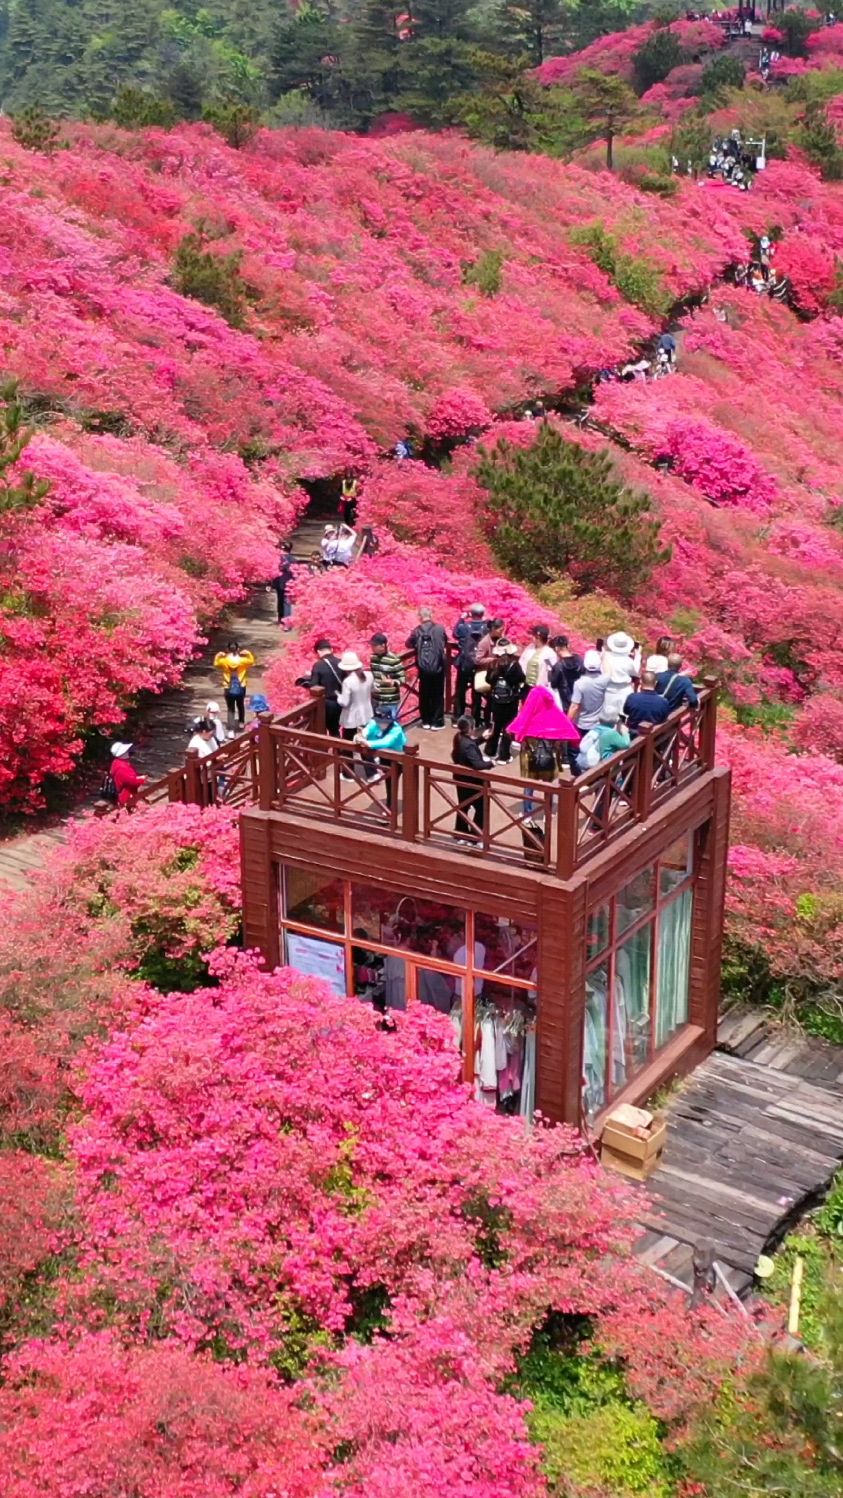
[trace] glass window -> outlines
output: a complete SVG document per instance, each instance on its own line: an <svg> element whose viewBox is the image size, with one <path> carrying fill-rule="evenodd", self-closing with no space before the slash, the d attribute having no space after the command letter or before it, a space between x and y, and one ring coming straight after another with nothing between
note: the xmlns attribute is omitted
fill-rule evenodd
<svg viewBox="0 0 843 1498"><path fill-rule="evenodd" d="M662 896L670 894L692 871L692 834L685 834L660 856L660 892Z"/></svg>
<svg viewBox="0 0 843 1498"><path fill-rule="evenodd" d="M590 962L601 954L609 944L610 934L610 907L607 902L591 912L588 917L586 939L586 961Z"/></svg>
<svg viewBox="0 0 843 1498"><path fill-rule="evenodd" d="M416 993L419 1002L428 1006L445 1015L450 1015L455 1003L457 979L455 975L419 965L416 969Z"/></svg>
<svg viewBox="0 0 843 1498"><path fill-rule="evenodd" d="M330 878L317 870L287 866L284 870L284 914L288 920L339 933L344 933L344 880L336 878Z"/></svg>
<svg viewBox="0 0 843 1498"><path fill-rule="evenodd" d="M334 942L292 931L285 931L286 962L301 973L325 980L338 995L345 995L348 990L345 967L345 947L343 943Z"/></svg>
<svg viewBox="0 0 843 1498"><path fill-rule="evenodd" d="M647 1063L650 1050L650 983L653 922L648 922L616 950L615 963L613 1060L623 1072L622 1080L626 1082ZM613 1073L617 1087L619 1078Z"/></svg>
<svg viewBox="0 0 843 1498"><path fill-rule="evenodd" d="M606 1079L608 1028L608 968L604 965L593 972L586 978L586 996L583 1049L583 1091L586 1116L591 1120L607 1102Z"/></svg>
<svg viewBox="0 0 843 1498"><path fill-rule="evenodd" d="M619 935L644 916L652 911L655 901L655 866L649 866L641 871L623 887L616 897L617 931Z"/></svg>
<svg viewBox="0 0 843 1498"><path fill-rule="evenodd" d="M529 982L537 964L537 928L532 924L515 922L503 917L493 917L478 913L475 917L475 940L483 947L482 964L485 972L519 978Z"/></svg>
<svg viewBox="0 0 843 1498"><path fill-rule="evenodd" d="M659 919L659 962L655 1045L660 1048L688 1020L693 892L689 887L671 903L661 909Z"/></svg>
<svg viewBox="0 0 843 1498"><path fill-rule="evenodd" d="M401 896L398 892L373 885L356 883L351 886L353 935L364 935L376 943L406 949L422 956L431 955L446 961L453 960L454 951L465 942L465 912L459 908L420 896Z"/></svg>

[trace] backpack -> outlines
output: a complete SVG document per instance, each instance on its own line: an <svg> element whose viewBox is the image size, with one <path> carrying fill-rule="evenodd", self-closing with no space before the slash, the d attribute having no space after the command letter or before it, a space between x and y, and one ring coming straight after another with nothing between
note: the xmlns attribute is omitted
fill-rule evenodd
<svg viewBox="0 0 843 1498"><path fill-rule="evenodd" d="M588 769L594 768L602 762L600 732L596 729L590 729L584 736L580 744L579 753Z"/></svg>
<svg viewBox="0 0 843 1498"><path fill-rule="evenodd" d="M104 775L100 787L100 797L114 804L117 804L118 794L116 784L109 770Z"/></svg>
<svg viewBox="0 0 843 1498"><path fill-rule="evenodd" d="M460 641L460 649L459 666L468 669L474 665L477 648L480 641L487 632L488 625L486 620L473 620L468 623L467 633L463 635Z"/></svg>
<svg viewBox="0 0 843 1498"><path fill-rule="evenodd" d="M544 740L538 740L532 755L532 768L539 773L546 773L553 770L556 765L556 756L551 746Z"/></svg>
<svg viewBox="0 0 843 1498"><path fill-rule="evenodd" d="M244 685L239 676L234 672L232 672L229 684L226 691L230 697L238 698L245 696L246 690Z"/></svg>
<svg viewBox="0 0 843 1498"><path fill-rule="evenodd" d="M508 704L512 702L515 694L512 685L504 675L499 675L495 681L492 690L492 701L499 704Z"/></svg>
<svg viewBox="0 0 843 1498"><path fill-rule="evenodd" d="M420 628L417 644L417 659L419 671L426 674L440 673L445 663L445 653L442 647L441 641L435 638L433 633L434 625L428 625Z"/></svg>

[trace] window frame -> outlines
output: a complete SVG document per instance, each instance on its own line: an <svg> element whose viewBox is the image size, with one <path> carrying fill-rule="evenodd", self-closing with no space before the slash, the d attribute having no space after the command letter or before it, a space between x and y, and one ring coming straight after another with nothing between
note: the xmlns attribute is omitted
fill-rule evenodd
<svg viewBox="0 0 843 1498"><path fill-rule="evenodd" d="M699 872L699 850L697 829L689 829L686 835L690 850L690 871L668 892L662 892L662 869L676 867L667 863L666 856L684 834L679 834L647 864L623 881L608 895L589 907L586 917L586 931L591 916L606 906L609 910L609 938L598 954L587 959L585 970L586 976L605 966L608 971L608 1005L604 1080L605 1108L609 1106L690 1022L690 1017L660 1045L656 1045L659 980L659 939L662 913L689 890L694 892ZM649 923L651 927L648 1000L648 1042L646 1059L616 1088L613 1083L612 1069L615 1041L615 1006L614 999L617 955L619 950ZM654 874L655 892L652 907L635 921L618 930L618 897L631 880L651 866ZM585 991L584 989L583 1012L580 1041L583 1048L585 1041ZM692 897L690 918L693 923L695 905Z"/></svg>

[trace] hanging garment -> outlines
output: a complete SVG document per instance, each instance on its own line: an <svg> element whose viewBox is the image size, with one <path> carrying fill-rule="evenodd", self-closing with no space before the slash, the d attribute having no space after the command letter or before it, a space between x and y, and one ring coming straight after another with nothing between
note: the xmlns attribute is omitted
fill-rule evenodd
<svg viewBox="0 0 843 1498"><path fill-rule="evenodd" d="M522 1116L532 1119L535 1108L536 1037L534 1028L530 1028L526 1033L525 1040L524 1060L521 1085L520 1107L519 1111Z"/></svg>

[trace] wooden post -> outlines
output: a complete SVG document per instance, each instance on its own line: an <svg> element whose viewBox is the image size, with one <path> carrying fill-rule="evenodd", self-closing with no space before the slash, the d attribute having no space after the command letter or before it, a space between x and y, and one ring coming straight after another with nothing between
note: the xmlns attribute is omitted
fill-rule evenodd
<svg viewBox="0 0 843 1498"><path fill-rule="evenodd" d="M700 748L701 757L705 768L709 770L713 769L715 764L715 747L716 735L718 678L714 676L706 676L704 680L704 685L709 694L704 704Z"/></svg>
<svg viewBox="0 0 843 1498"><path fill-rule="evenodd" d="M169 803L182 803L184 799L184 772L181 770L173 770L168 772L167 777L167 795Z"/></svg>
<svg viewBox="0 0 843 1498"><path fill-rule="evenodd" d="M185 763L186 794L185 798L188 804L203 806L204 802L202 782L199 765L199 757L198 750L187 749Z"/></svg>
<svg viewBox="0 0 843 1498"><path fill-rule="evenodd" d="M577 837L578 793L575 781L563 780L558 783L557 822L557 846L556 873L562 879L568 879L573 875L577 864Z"/></svg>
<svg viewBox="0 0 843 1498"><path fill-rule="evenodd" d="M404 750L402 808L402 836L409 841L415 841L418 835L419 825L419 780L418 745L407 745Z"/></svg>
<svg viewBox="0 0 843 1498"><path fill-rule="evenodd" d="M313 715L310 731L320 734L326 734L325 690L321 686L309 687Z"/></svg>
<svg viewBox="0 0 843 1498"><path fill-rule="evenodd" d="M272 714L261 712L258 716L258 755L257 759L259 787L259 809L267 811L271 809L276 796L277 788L275 749L272 733Z"/></svg>
<svg viewBox="0 0 843 1498"><path fill-rule="evenodd" d="M650 813L653 775L654 771L654 758L653 725L641 727L639 734L642 746L638 759L635 805L635 814L638 821L646 821Z"/></svg>

